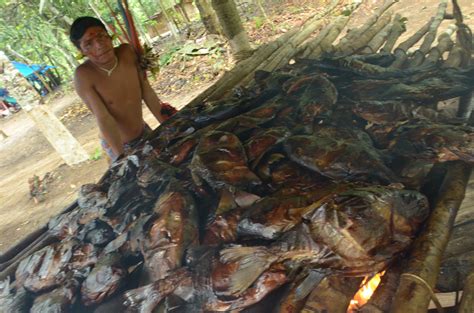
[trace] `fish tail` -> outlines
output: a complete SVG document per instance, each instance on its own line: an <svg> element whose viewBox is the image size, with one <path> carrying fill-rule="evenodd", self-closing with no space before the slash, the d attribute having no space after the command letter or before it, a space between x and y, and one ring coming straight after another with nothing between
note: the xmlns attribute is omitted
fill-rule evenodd
<svg viewBox="0 0 474 313"><path fill-rule="evenodd" d="M124 294L126 306L134 311L142 313L152 313L154 309L164 298L172 293L186 278L190 278L189 273L185 271L178 270L165 278L139 288L133 289L128 291Z"/></svg>
<svg viewBox="0 0 474 313"><path fill-rule="evenodd" d="M272 264L278 260L278 256L267 248L265 247L248 247L236 246L222 250L220 254L220 261L225 264L238 262L238 270L232 274L229 292L233 294L240 294L252 285L262 273L266 271Z"/></svg>

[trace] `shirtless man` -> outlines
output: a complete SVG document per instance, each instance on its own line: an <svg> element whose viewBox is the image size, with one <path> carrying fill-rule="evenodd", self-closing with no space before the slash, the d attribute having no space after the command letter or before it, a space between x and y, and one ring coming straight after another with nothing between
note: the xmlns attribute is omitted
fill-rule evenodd
<svg viewBox="0 0 474 313"><path fill-rule="evenodd" d="M111 160L115 161L127 148L140 140L151 129L144 123L141 104L143 100L157 120L161 123L168 117L162 113L163 102L159 99L140 69L137 57L132 47L127 44L123 44L118 47L113 47L112 40L101 21L92 17L80 17L72 24L70 32L70 39L88 60L76 68L74 80L76 91L95 116L105 145L103 145Z"/></svg>

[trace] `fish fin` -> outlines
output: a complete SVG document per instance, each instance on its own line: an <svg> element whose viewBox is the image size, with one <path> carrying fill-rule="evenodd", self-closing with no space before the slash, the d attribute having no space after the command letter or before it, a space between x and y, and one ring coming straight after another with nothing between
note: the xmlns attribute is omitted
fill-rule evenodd
<svg viewBox="0 0 474 313"><path fill-rule="evenodd" d="M327 276L327 272L324 271L312 270L309 273L299 285L296 289L295 294L296 301L297 300L301 300L308 296L313 289L319 285L323 278Z"/></svg>
<svg viewBox="0 0 474 313"><path fill-rule="evenodd" d="M132 311L147 312L151 313L154 309L164 298L172 293L175 289L191 279L188 272L183 269L174 272L164 279L158 280L150 284L134 289L126 291L124 295L125 300L124 304Z"/></svg>
<svg viewBox="0 0 474 313"><path fill-rule="evenodd" d="M221 251L221 263L228 263L237 262L239 265L238 270L232 274L231 282L229 288L229 292L232 294L240 294L252 285L262 273L266 271L278 258L277 256L265 247L247 247L238 246L234 247L228 248Z"/></svg>

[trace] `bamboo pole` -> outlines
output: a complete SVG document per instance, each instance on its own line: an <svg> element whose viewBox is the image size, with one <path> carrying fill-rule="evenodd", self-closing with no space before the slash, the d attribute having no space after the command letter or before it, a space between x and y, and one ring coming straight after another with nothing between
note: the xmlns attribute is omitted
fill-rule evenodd
<svg viewBox="0 0 474 313"><path fill-rule="evenodd" d="M311 52L307 57L311 58L315 58L319 57L322 53L327 52L333 51L333 43L337 38L340 34L349 21L351 16L344 16L337 20L336 20L329 30L327 35L319 42L318 46L315 46Z"/></svg>
<svg viewBox="0 0 474 313"><path fill-rule="evenodd" d="M249 58L239 62L231 71L227 72L215 83L191 101L188 105L192 106L207 100L213 100L220 99L223 95L227 93L238 84L249 77L253 78L254 73L259 65L263 64L267 60L276 58L270 56L280 53L280 61L281 59L281 49L287 42L289 40L294 37L301 40L306 40L301 33L298 37L298 32L308 33L304 25L303 27L296 28L286 33L275 41L260 47ZM339 2L338 0L333 0L332 4L326 10L307 21L310 23L319 20L328 14L336 7Z"/></svg>
<svg viewBox="0 0 474 313"><path fill-rule="evenodd" d="M443 63L443 67L450 68L460 67L463 62L464 54L464 50L457 44L456 43L449 53L447 60Z"/></svg>
<svg viewBox="0 0 474 313"><path fill-rule="evenodd" d="M292 38L288 40L282 48L275 54L258 67L257 70L272 71L288 63L288 62L297 52L300 45L315 31L322 26L323 22L322 18L330 12L334 10L337 5L338 5L339 1L333 0L330 6L326 10L323 14L317 15L305 23L304 27L300 27L300 29ZM252 80L248 78L243 80L244 85L246 82Z"/></svg>
<svg viewBox="0 0 474 313"><path fill-rule="evenodd" d="M360 34L356 41L356 39L349 40L343 44L338 45L336 48L336 54L341 55L352 55L367 46L370 41L387 25L388 25L391 19L391 13L387 12L378 19L375 24L374 24L367 30Z"/></svg>
<svg viewBox="0 0 474 313"><path fill-rule="evenodd" d="M386 24L369 42L366 46L366 47L361 50L361 53L366 54L376 53L382 46L388 37L393 25L393 23L388 23L391 21L389 20ZM397 15L393 17L393 21L401 16L397 14Z"/></svg>
<svg viewBox="0 0 474 313"><path fill-rule="evenodd" d="M423 63L423 65L428 65L437 63L442 57L443 53L451 50L454 44L451 38L452 34L457 30L457 26L453 24L448 27L438 38L438 44L430 50Z"/></svg>
<svg viewBox="0 0 474 313"><path fill-rule="evenodd" d="M465 191L471 170L470 166L461 161L448 162L447 168L447 172L435 203L433 211L426 224L426 228L423 231L415 240L407 268L401 277L400 284L395 295L391 312L396 313L411 313L426 312L431 297L433 297L433 288L436 282L439 271L442 256L448 242L457 212L465 195Z"/></svg>
<svg viewBox="0 0 474 313"><path fill-rule="evenodd" d="M394 50L395 60L390 67L397 68L401 68L404 64L408 57L407 52L410 48L420 40L428 31L432 22L433 22L434 18L432 18L428 23L423 26L409 38L403 42Z"/></svg>
<svg viewBox="0 0 474 313"><path fill-rule="evenodd" d="M466 279L460 304L458 312L461 313L470 313L474 312L474 271L472 271Z"/></svg>
<svg viewBox="0 0 474 313"><path fill-rule="evenodd" d="M370 17L365 24L358 28L353 30L349 31L345 37L341 39L335 47L335 51L340 54L347 50L349 46L359 41L360 36L361 36L372 28L383 14L394 4L399 0L386 0L381 7L378 8Z"/></svg>
<svg viewBox="0 0 474 313"><path fill-rule="evenodd" d="M434 42L439 27L444 18L446 11L448 0L441 0L440 4L439 4L437 13L434 18L433 22L430 26L430 28L423 41L419 49L414 53L412 58L409 63L409 66L415 67L421 65L423 62L426 54L430 51L432 43Z"/></svg>
<svg viewBox="0 0 474 313"><path fill-rule="evenodd" d="M318 34L316 37L308 41L299 47L298 52L295 54L302 58L306 58L310 54L313 49L317 47L320 43L329 33L331 29L337 21L338 20L342 18L347 18L344 16L338 16L335 21L336 22L327 24Z"/></svg>
<svg viewBox="0 0 474 313"><path fill-rule="evenodd" d="M381 51L384 52L391 53L394 46L396 42L401 35L402 33L406 31L405 23L406 19L401 17L401 15L397 14L396 14L392 23L392 25L391 29L384 46L382 47Z"/></svg>
<svg viewBox="0 0 474 313"><path fill-rule="evenodd" d="M460 8L456 0L452 0L453 8L453 17L455 18L458 29L456 34L457 40L462 51L463 51L459 66L462 67L467 67L472 63L473 39L472 32L468 26L463 22L463 16ZM463 118L467 120L472 115L472 111L474 107L474 101L472 96L473 92L472 91L460 97L458 106L457 117Z"/></svg>

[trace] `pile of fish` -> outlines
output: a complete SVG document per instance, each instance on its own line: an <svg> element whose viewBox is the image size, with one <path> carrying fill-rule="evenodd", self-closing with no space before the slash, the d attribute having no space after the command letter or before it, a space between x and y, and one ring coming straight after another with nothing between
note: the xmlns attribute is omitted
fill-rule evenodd
<svg viewBox="0 0 474 313"><path fill-rule="evenodd" d="M236 90L234 96L215 102L186 107L164 123L137 149L113 164L99 184L82 186L77 208L49 222L49 232L59 240L24 259L17 268L14 282L0 284L0 307L9 312L93 312L150 312L160 308L167 312L239 311L252 309L279 290L286 289L276 301L266 302L265 312L294 312L323 278L329 275L366 276L382 271L405 253L429 214L429 200L422 192L434 163L456 160L474 163L474 131L449 114L435 109L437 103L472 91L474 84L474 68L460 70L435 66L403 70L388 69L392 55L366 56L304 60L275 72L257 72L254 84L247 89Z"/></svg>

